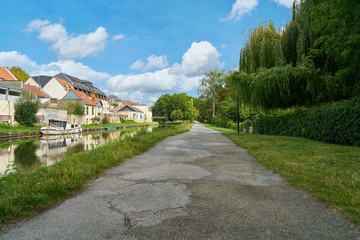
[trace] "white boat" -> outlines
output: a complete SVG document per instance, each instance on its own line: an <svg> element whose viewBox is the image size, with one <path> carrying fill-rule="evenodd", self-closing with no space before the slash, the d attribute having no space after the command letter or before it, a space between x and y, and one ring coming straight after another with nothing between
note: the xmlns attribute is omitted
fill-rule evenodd
<svg viewBox="0 0 360 240"><path fill-rule="evenodd" d="M48 125L46 126L41 128L40 130L43 135L61 135L66 134L81 133L82 131L81 125L76 123L70 123L67 121L54 120L50 119Z"/></svg>

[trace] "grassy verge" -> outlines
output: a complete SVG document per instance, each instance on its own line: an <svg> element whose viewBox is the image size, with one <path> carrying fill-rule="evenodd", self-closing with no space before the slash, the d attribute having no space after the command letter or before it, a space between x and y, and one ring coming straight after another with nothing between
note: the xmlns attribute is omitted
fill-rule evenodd
<svg viewBox="0 0 360 240"><path fill-rule="evenodd" d="M334 208L342 210L346 216L360 224L360 148L356 147L335 145L307 139L301 138L281 136L240 134L228 132L223 133L237 145L247 149L250 154L259 162L269 169L279 174L295 187L307 190L311 194L319 199L324 201Z"/></svg>
<svg viewBox="0 0 360 240"><path fill-rule="evenodd" d="M92 128L103 127L107 127L124 126L141 125L147 125L151 124L156 125L158 124L155 122L143 122L145 123L139 122L141 123L137 122L132 123L128 122L129 123L115 123L99 124L84 124L83 123L82 128Z"/></svg>
<svg viewBox="0 0 360 240"><path fill-rule="evenodd" d="M203 124L204 126L214 129L214 130L226 133L237 133L237 130L227 128L217 127L215 125L207 124Z"/></svg>
<svg viewBox="0 0 360 240"><path fill-rule="evenodd" d="M31 127L19 126L14 127L10 125L6 124L0 124L0 133L3 132L9 132L26 131L39 131L42 126L38 125L35 125Z"/></svg>
<svg viewBox="0 0 360 240"><path fill-rule="evenodd" d="M186 124L172 128L156 130L150 133L136 135L132 138L129 137L122 141L112 141L92 150L74 154L51 166L40 167L30 172L8 175L0 179L0 224L34 215L40 210L45 208L51 204L64 198L74 191L80 189L90 180L96 177L106 169L118 165L125 160L141 153L147 150L167 137L175 135L190 130L191 124Z"/></svg>

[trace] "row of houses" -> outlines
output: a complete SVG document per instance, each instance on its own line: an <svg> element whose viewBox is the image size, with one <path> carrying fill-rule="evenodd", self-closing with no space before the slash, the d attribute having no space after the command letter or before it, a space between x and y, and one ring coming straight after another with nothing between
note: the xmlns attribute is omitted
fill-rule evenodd
<svg viewBox="0 0 360 240"><path fill-rule="evenodd" d="M0 67L0 121L9 123L14 121L14 105L16 101L20 100L21 92L27 90L36 95L44 107L37 114L40 122L44 124L50 119L66 120L82 124L89 124L106 118L112 122L119 122L123 119L128 120L134 120L137 122L152 122L152 113L146 104L142 104L128 100L120 100L117 96L113 95L108 96L89 81L80 79L64 73L60 73L53 76L45 76L43 75L31 77L23 83L16 78L8 69ZM65 110L58 109L58 106L62 106L69 102L80 102L84 107L84 116L69 115Z"/></svg>

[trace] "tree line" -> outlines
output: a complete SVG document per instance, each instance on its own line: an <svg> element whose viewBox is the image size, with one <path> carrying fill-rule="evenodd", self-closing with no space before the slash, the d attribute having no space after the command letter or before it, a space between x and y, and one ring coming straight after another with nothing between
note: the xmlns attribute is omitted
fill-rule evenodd
<svg viewBox="0 0 360 240"><path fill-rule="evenodd" d="M236 108L237 100L240 105L240 121L274 115L280 111L285 112L293 108L318 106L325 103L335 102L340 100L358 98L360 94L360 23L360 2L355 0L300 0L293 4L291 21L281 28L277 30L271 20L261 23L249 32L239 55L239 67L237 71L227 71L214 69L205 74L199 89L200 96L197 101L200 120L216 122L216 118L228 127L234 127L234 123L237 119Z"/></svg>

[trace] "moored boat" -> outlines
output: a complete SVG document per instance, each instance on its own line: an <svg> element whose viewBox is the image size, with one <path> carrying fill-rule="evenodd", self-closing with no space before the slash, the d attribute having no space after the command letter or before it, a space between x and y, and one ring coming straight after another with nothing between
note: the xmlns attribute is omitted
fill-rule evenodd
<svg viewBox="0 0 360 240"><path fill-rule="evenodd" d="M82 131L81 125L76 123L69 123L68 121L54 120L50 119L48 125L46 126L41 128L40 130L43 135L59 135L66 134L81 133Z"/></svg>

